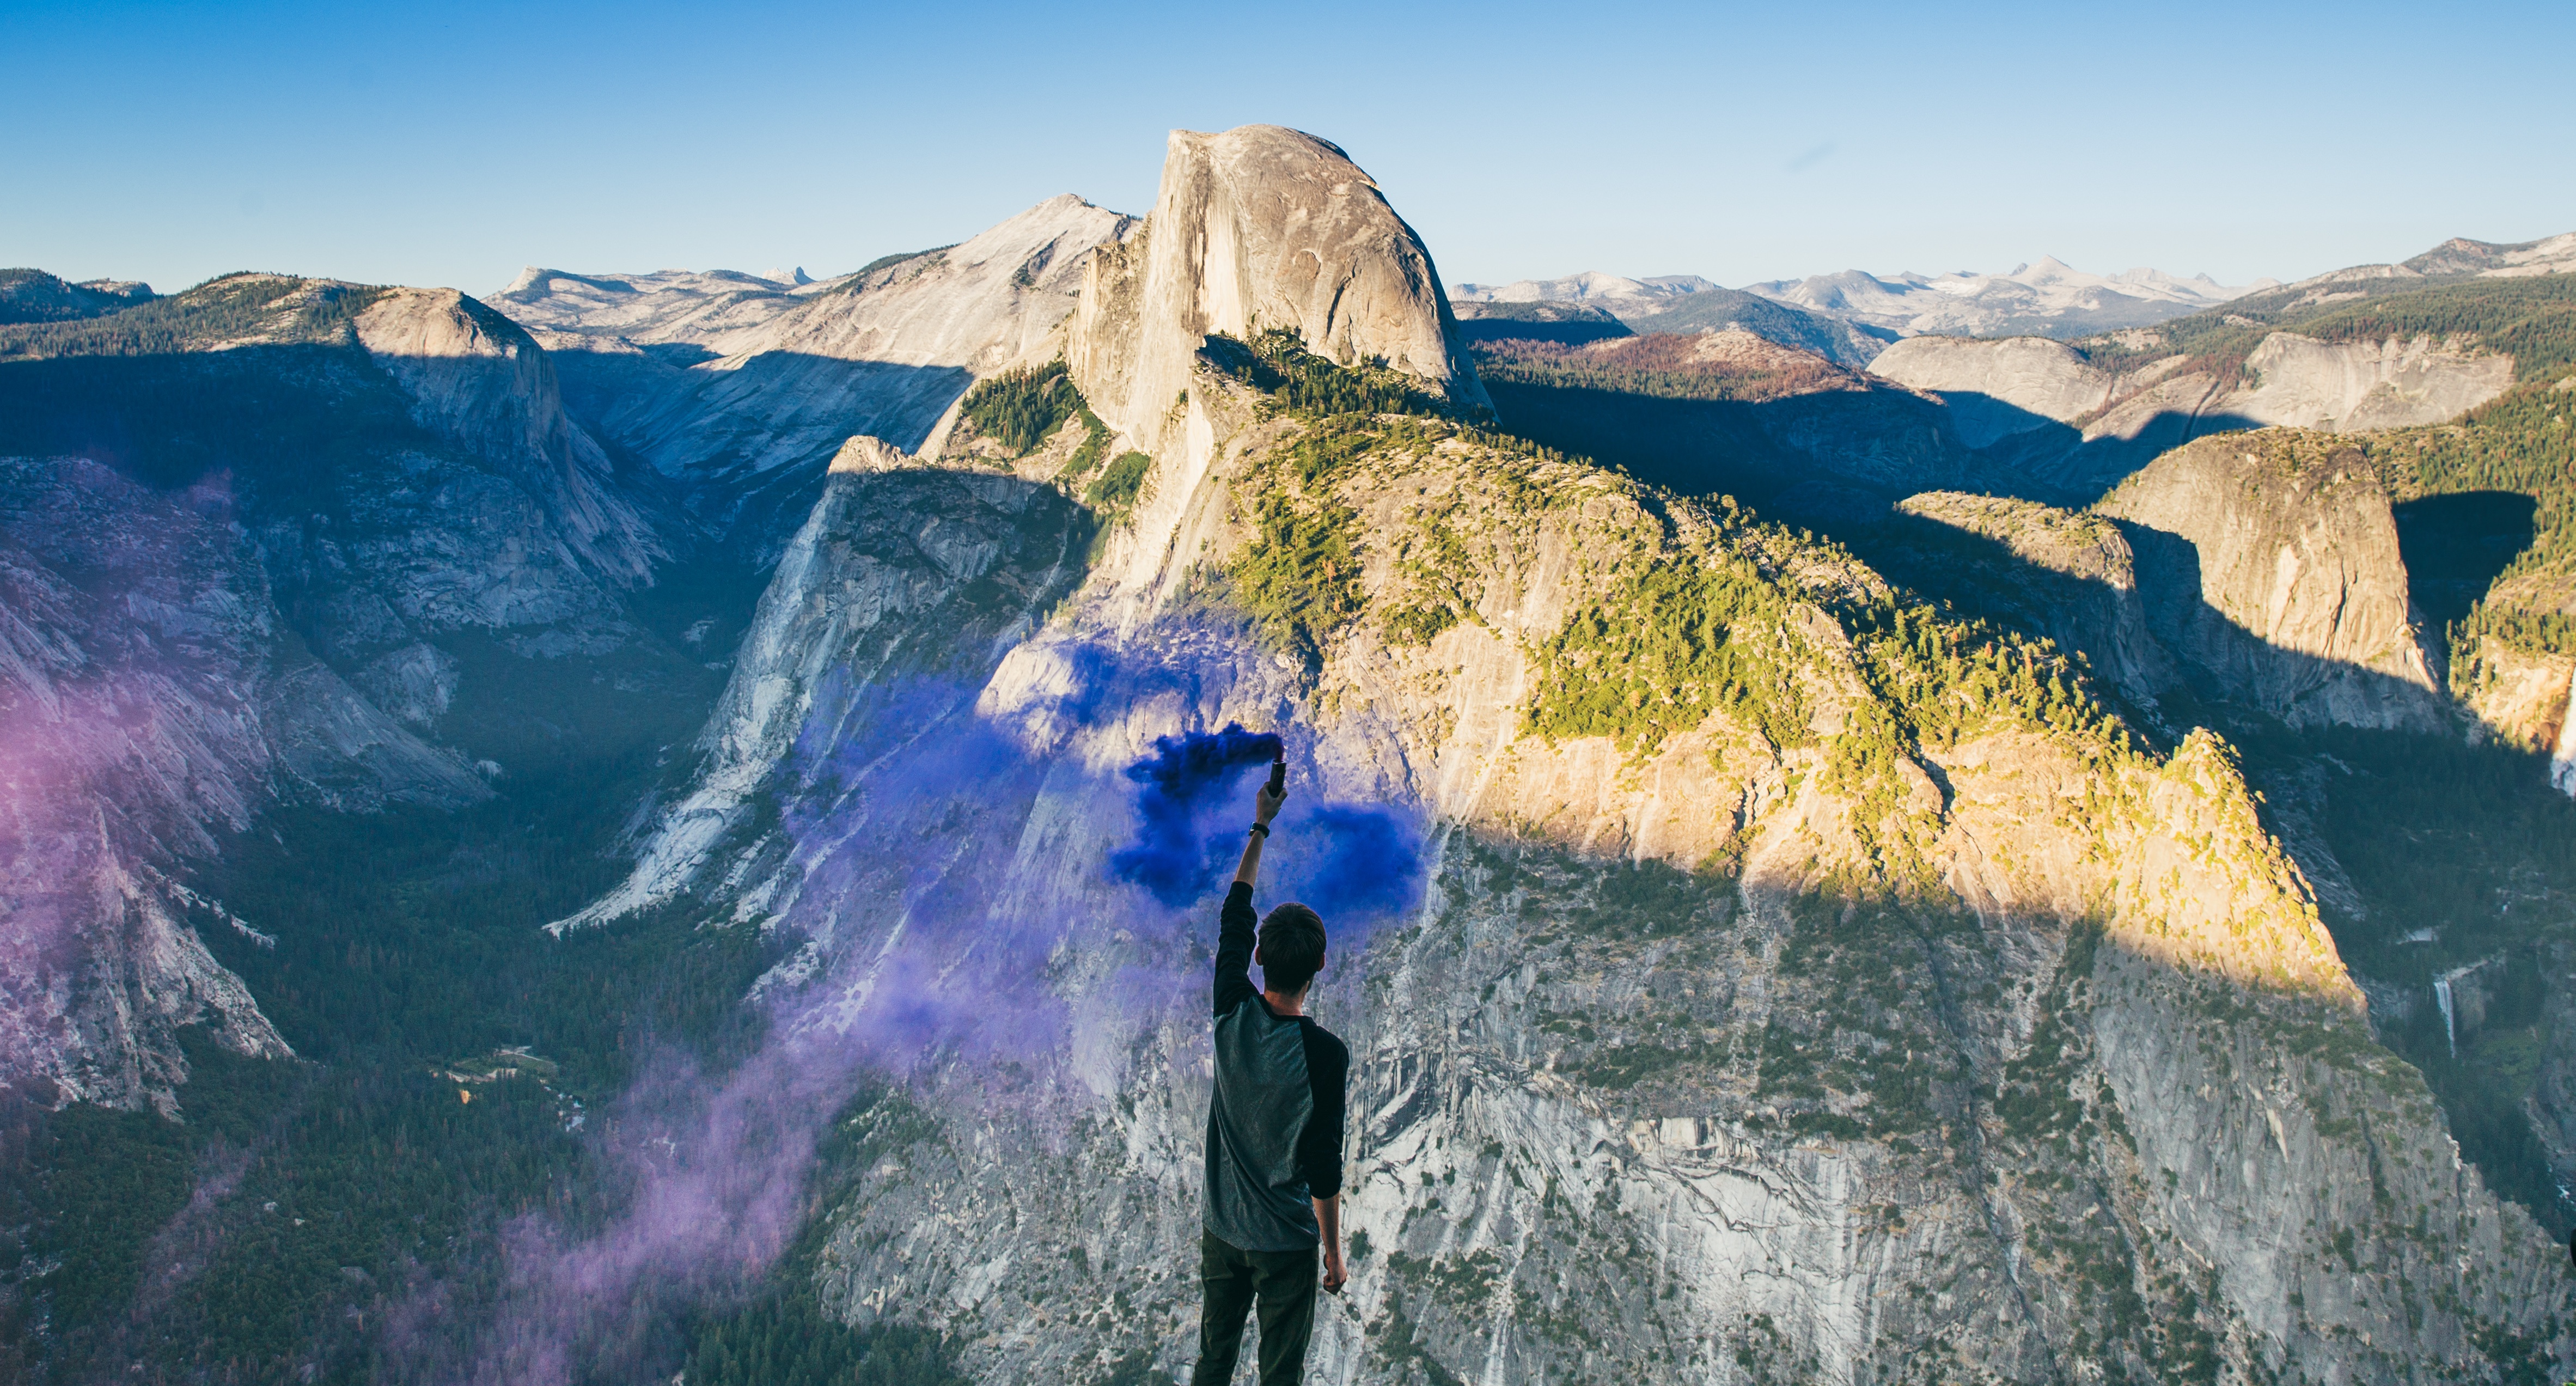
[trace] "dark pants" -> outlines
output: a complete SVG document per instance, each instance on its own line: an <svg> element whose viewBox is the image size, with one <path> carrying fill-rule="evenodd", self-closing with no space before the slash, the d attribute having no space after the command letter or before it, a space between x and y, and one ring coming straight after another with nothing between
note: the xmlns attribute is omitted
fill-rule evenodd
<svg viewBox="0 0 2576 1386"><path fill-rule="evenodd" d="M1202 1296L1201 1354L1191 1377L1192 1386L1224 1386L1234 1375L1247 1313L1258 1300L1259 1336L1257 1354L1260 1386L1294 1386L1299 1381L1311 1331L1319 1279L1317 1248L1278 1252L1241 1250L1202 1230Z"/></svg>

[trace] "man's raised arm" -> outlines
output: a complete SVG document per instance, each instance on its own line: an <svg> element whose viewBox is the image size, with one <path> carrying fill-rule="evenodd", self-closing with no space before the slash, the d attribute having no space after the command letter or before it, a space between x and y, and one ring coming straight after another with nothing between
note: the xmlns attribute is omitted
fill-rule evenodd
<svg viewBox="0 0 2576 1386"><path fill-rule="evenodd" d="M1214 1014L1223 1017L1257 992L1247 973L1257 942L1257 917L1252 905L1252 890L1270 823L1284 801L1284 793L1273 795L1266 782L1256 795L1255 821L1221 913L1219 938L1214 967Z"/></svg>

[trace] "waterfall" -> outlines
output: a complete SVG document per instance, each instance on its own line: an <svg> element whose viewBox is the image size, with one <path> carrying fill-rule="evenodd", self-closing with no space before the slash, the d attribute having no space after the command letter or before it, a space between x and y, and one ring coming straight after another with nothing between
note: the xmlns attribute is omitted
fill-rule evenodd
<svg viewBox="0 0 2576 1386"><path fill-rule="evenodd" d="M2446 1044L2452 1058L2456 1059L2456 1025L2454 999L2454 984L2458 980L2498 959L2491 957L2438 974L2433 982L2435 998L2444 1020Z"/></svg>
<svg viewBox="0 0 2576 1386"><path fill-rule="evenodd" d="M2452 1058L2456 1058L2452 988L2453 973L2446 973L2436 977L2433 983L2434 994L2445 1024L2446 1043Z"/></svg>

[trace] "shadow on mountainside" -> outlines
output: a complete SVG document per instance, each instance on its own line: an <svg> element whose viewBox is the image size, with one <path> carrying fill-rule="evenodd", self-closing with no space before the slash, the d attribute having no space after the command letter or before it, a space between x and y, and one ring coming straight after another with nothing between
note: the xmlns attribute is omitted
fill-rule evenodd
<svg viewBox="0 0 2576 1386"><path fill-rule="evenodd" d="M973 383L973 373L960 367L926 366L790 352L764 352L732 363L695 344L657 344L636 352L563 348L553 352L567 411L597 438L666 481L689 517L715 544L765 569L812 508L828 460L852 435L873 435L908 453L919 451L942 416Z"/></svg>
<svg viewBox="0 0 2576 1386"><path fill-rule="evenodd" d="M1924 393L1863 377L1867 388L1822 390L1757 400L1683 398L1591 387L1488 378L1485 382L1504 428L1560 450L1595 458L1648 482L1690 494L1728 494L1780 518L1832 533L1908 495L1934 489L1964 489L2067 507L2086 506L2163 452L2205 435L2260 426L2245 418L2172 410L2154 415L2127 436L2086 439L2080 429L1980 392ZM1547 325L1513 323L1514 336L1534 336L1520 329Z"/></svg>
<svg viewBox="0 0 2576 1386"><path fill-rule="evenodd" d="M2472 491L2425 497L2391 506L2413 600L2431 629L2442 630L2463 619L2516 557L2535 541L2537 501L2527 494L2505 491Z"/></svg>
<svg viewBox="0 0 2576 1386"><path fill-rule="evenodd" d="M2167 745L2199 724L2236 736L2334 716L2417 725L2437 700L2421 686L2368 667L2273 646L2202 597L2199 551L2183 538L2128 522L2112 521L2132 550L2136 587L2126 592L2104 579L2058 570L2026 560L2003 542L1939 520L1888 510L1863 522L1835 524L1828 532L1891 582L1966 615L2045 637L2082 657L2103 692L2117 699L2140 729Z"/></svg>
<svg viewBox="0 0 2576 1386"><path fill-rule="evenodd" d="M2549 787L2547 756L2494 741L2473 747L2457 737L2330 728L2300 733L2275 731L2241 736L2249 779L2265 793L2264 815L2317 887L2320 912L2346 965L2368 994L2376 1037L2423 1072L2463 1153L2496 1192L2525 1206L2559 1237L2576 1225L2576 1070L2576 999L2560 981L2576 963L2576 803ZM2449 978L2452 1012L2446 1019L2434 983Z"/></svg>
<svg viewBox="0 0 2576 1386"><path fill-rule="evenodd" d="M435 741L515 777L601 755L649 760L694 733L723 682L726 659L756 600L761 574L691 539L677 490L638 461L613 454L602 484L646 515L665 550L641 581L591 565L569 546L583 517L543 458L488 454L433 432L414 417L412 399L362 349L303 342L152 354L98 354L0 361L0 455L88 457L144 484L235 520L268 591L238 594L253 607L272 599L286 626L273 641L288 656L308 651Z"/></svg>
<svg viewBox="0 0 2576 1386"><path fill-rule="evenodd" d="M2439 695L2370 668L2275 647L2203 599L2197 551L2185 540L2125 522L2118 525L2134 553L2137 592L2025 562L2008 545L1894 509L1907 496L1950 489L2071 508L2083 506L2173 445L2244 422L2167 412L2132 438L2083 441L2077 430L1984 395L1933 397L1888 387L1824 390L1749 401L1678 398L1580 386L1488 381L1502 425L1539 442L1619 468L1643 482L1689 495L1736 497L1769 519L1818 532L1922 596L2056 640L2084 654L2098 674L2141 710L2179 689L2226 718L2231 700L2256 704L2255 726L2271 718L2429 726ZM2439 608L2452 620L2530 537L2528 510L2516 521L2510 497L2415 503L2416 550L2444 563Z"/></svg>
<svg viewBox="0 0 2576 1386"><path fill-rule="evenodd" d="M2188 540L2130 522L2115 522L2131 551L2136 590L2026 561L2004 542L1891 507L1905 495L1951 486L2062 506L2083 506L2167 449L2247 422L2167 412L2127 439L2082 440L2078 430L1979 395L1933 401L1845 395L1932 440L1906 456L1924 469L1882 477L1818 447L1817 434L1784 427L1792 401L1708 402L1507 383L1490 386L1505 426L1685 494L1731 494L1774 520L1812 528L1843 545L1892 582L1963 613L2046 637L2080 654L2129 721L2169 748L2194 726L2213 726L2245 749L2267 797L2257 810L2317 885L2323 915L2348 964L2372 996L2374 1031L2424 1074L2463 1153L2495 1191L2527 1208L2558 1236L2575 1226L2576 1063L2576 1021L2576 997L2547 982L2576 964L2576 806L2549 788L2546 758L2500 746L2467 747L2440 725L2443 696L2374 669L2275 647L2203 598L2200 553ZM2535 501L2515 492L2481 492L2416 500L2393 507L2410 594L2428 631L2444 631L2533 540ZM2312 713L2419 709L2411 730L2288 726L2281 716L2304 703ZM2463 966L2453 1024L2447 1031L2431 983ZM2249 706L2244 690L2259 684L2275 696Z"/></svg>
<svg viewBox="0 0 2576 1386"><path fill-rule="evenodd" d="M2082 429L1977 391L1945 391L1940 394L1958 437L1973 452L1983 488L1993 493L2068 507L2087 506L2161 454L2200 437L2264 426L2256 421L2229 414L2204 415L2194 410L2168 409L2149 416L2122 434L2087 438Z"/></svg>

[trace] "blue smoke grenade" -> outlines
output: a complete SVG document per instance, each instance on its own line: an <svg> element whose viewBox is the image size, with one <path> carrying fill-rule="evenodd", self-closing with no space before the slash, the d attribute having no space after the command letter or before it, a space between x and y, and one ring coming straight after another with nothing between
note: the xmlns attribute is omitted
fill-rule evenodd
<svg viewBox="0 0 2576 1386"><path fill-rule="evenodd" d="M1113 877L1137 885L1169 908L1181 909L1225 888L1252 815L1254 774L1280 756L1283 742L1275 733L1252 733L1231 722L1216 733L1193 732L1157 738L1152 753L1124 773L1140 786L1136 799L1137 835L1132 844L1113 853L1108 866ZM1398 914L1418 903L1423 883L1422 834L1408 817L1386 809L1359 805L1309 802L1292 782L1278 837L1270 846L1265 880L1277 884L1265 895L1305 900L1330 922Z"/></svg>

